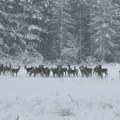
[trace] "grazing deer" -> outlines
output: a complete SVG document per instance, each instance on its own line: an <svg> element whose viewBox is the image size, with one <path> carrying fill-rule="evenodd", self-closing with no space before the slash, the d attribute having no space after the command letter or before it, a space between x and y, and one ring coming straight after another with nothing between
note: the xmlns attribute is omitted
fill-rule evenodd
<svg viewBox="0 0 120 120"><path fill-rule="evenodd" d="M16 78L20 69L20 65L18 68L12 68L11 66L11 73L14 77L14 74L16 74Z"/></svg>

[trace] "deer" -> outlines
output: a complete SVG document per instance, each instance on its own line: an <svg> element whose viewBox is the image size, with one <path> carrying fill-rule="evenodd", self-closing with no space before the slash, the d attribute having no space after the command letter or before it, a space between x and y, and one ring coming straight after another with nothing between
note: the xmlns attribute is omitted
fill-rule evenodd
<svg viewBox="0 0 120 120"><path fill-rule="evenodd" d="M51 70L53 73L53 77L55 77L58 73L58 68L51 68Z"/></svg>
<svg viewBox="0 0 120 120"><path fill-rule="evenodd" d="M77 67L74 67L75 75L78 76L78 69L75 68Z"/></svg>
<svg viewBox="0 0 120 120"><path fill-rule="evenodd" d="M67 72L67 68L65 67L63 68L62 69L62 70L65 76L66 76Z"/></svg>
<svg viewBox="0 0 120 120"><path fill-rule="evenodd" d="M69 78L72 73L73 76L77 75L76 76L78 75L78 71L75 66L74 69L71 69L71 67L69 63L68 65L68 69L67 70Z"/></svg>
<svg viewBox="0 0 120 120"><path fill-rule="evenodd" d="M11 64L8 66L4 66L3 69L3 74L5 75L6 74L10 74L11 70Z"/></svg>
<svg viewBox="0 0 120 120"><path fill-rule="evenodd" d="M21 66L17 67L19 68L12 68L11 66L11 74L14 76L15 73L17 78L17 76Z"/></svg>
<svg viewBox="0 0 120 120"><path fill-rule="evenodd" d="M47 66L46 68L42 68L42 72L44 76L45 75L47 77L51 76L50 75L50 70Z"/></svg>
<svg viewBox="0 0 120 120"><path fill-rule="evenodd" d="M108 75L108 69L106 68L102 68L102 73L106 74L105 75L106 78Z"/></svg>
<svg viewBox="0 0 120 120"><path fill-rule="evenodd" d="M34 68L31 70L30 69L29 76L31 76L33 74L35 78L37 75L41 75L42 71L41 68L36 67Z"/></svg>
<svg viewBox="0 0 120 120"><path fill-rule="evenodd" d="M99 77L103 78L103 75L104 73L106 78L108 75L108 69L106 68L102 68L102 65L99 65L95 67L94 70L93 74L95 74Z"/></svg>
<svg viewBox="0 0 120 120"><path fill-rule="evenodd" d="M92 76L92 68L88 68L87 66L83 67L85 66L80 66L80 69L82 77L88 77Z"/></svg>
<svg viewBox="0 0 120 120"><path fill-rule="evenodd" d="M24 67L28 75L30 73L33 68L34 67L31 67L27 68L26 66Z"/></svg>

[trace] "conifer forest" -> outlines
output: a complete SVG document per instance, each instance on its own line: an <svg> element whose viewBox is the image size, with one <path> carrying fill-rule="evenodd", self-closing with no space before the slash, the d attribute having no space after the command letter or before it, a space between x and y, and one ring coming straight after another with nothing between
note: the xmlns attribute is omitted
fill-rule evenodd
<svg viewBox="0 0 120 120"><path fill-rule="evenodd" d="M111 62L120 62L120 4L120 0L0 0L0 60L18 60L23 61L23 63L38 61L47 61L52 62L61 61L64 63L76 63L78 64L82 62L92 62L103 61L108 63Z"/></svg>

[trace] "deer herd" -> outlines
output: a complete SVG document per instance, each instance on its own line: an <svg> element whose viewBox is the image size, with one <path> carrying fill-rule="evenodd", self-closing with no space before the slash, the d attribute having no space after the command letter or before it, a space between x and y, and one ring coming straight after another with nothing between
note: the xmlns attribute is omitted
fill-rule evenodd
<svg viewBox="0 0 120 120"><path fill-rule="evenodd" d="M99 65L93 68L89 68L86 66L79 66L79 68L73 67L72 68L70 64L69 63L67 67L63 67L62 65L59 65L53 68L54 67L49 68L51 67L44 67L44 65L40 65L37 67L32 66L30 67L26 67L25 65L24 70L25 68L26 72L27 75L37 77L35 76L49 77L51 72L53 75L53 77L59 77L70 76L68 77L73 76L78 76L79 72L80 72L82 77L87 77L96 76L102 78L105 76L106 78L108 75L108 69L106 68L102 68L102 65ZM16 68L12 67L11 63L9 66L6 66L2 64L0 66L0 75L3 75L1 74L5 75L9 74L13 76L16 76L16 78L20 70L21 66L19 66Z"/></svg>

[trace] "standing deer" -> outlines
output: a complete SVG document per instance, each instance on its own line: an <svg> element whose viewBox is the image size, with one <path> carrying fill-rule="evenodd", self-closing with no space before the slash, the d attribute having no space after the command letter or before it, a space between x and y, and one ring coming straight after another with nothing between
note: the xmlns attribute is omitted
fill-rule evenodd
<svg viewBox="0 0 120 120"><path fill-rule="evenodd" d="M28 75L30 73L33 68L34 67L31 67L27 68L26 66L24 67Z"/></svg>
<svg viewBox="0 0 120 120"><path fill-rule="evenodd" d="M102 68L102 65L99 65L95 67L94 70L93 74L97 75L99 77L103 78L103 74L104 74L106 78L108 75L108 69L106 68Z"/></svg>
<svg viewBox="0 0 120 120"><path fill-rule="evenodd" d="M5 75L6 74L10 74L11 70L10 72L11 68L11 64L8 66L4 66L3 69L3 74Z"/></svg>
<svg viewBox="0 0 120 120"><path fill-rule="evenodd" d="M73 70L70 65L69 63L68 65L68 69L67 70L69 78L71 74L72 75L75 76L76 75L77 77L78 73L78 71L75 66Z"/></svg>
<svg viewBox="0 0 120 120"><path fill-rule="evenodd" d="M82 77L91 77L92 75L92 68L88 68L87 66L83 67L85 66L80 66L80 70Z"/></svg>
<svg viewBox="0 0 120 120"><path fill-rule="evenodd" d="M12 68L11 66L11 73L14 77L14 74L16 74L16 78L20 69L20 65L18 68Z"/></svg>

